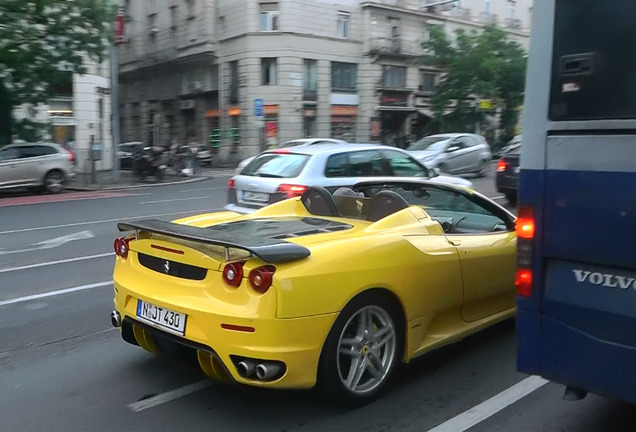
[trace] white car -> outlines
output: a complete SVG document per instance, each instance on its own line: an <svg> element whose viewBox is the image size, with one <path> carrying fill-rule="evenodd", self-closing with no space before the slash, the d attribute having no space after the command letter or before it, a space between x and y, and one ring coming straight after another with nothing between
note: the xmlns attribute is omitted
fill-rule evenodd
<svg viewBox="0 0 636 432"><path fill-rule="evenodd" d="M276 147L277 148L285 148L301 146L307 146L319 144L347 144L347 142L342 140L329 138L306 138L304 139L299 139L288 141ZM235 171L236 174L239 174L241 170L251 162L256 156L251 157L241 161Z"/></svg>
<svg viewBox="0 0 636 432"><path fill-rule="evenodd" d="M224 208L229 211L248 213L278 201L301 195L308 186L323 186L332 193L340 187L350 187L361 181L406 178L410 179L417 178L472 188L472 182L458 177L438 176L435 170L431 170L416 160L403 150L382 145L360 144L327 144L311 146L300 146L266 151L257 156L238 174L233 176L228 182L228 203Z"/></svg>

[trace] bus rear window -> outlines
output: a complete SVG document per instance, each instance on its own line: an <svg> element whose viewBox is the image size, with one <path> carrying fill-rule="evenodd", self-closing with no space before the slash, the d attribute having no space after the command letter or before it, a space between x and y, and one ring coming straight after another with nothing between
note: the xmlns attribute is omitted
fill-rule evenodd
<svg viewBox="0 0 636 432"><path fill-rule="evenodd" d="M636 15L636 1L628 0L556 0L549 118L554 121L612 119L636 119L636 56L629 55L631 41L636 40L636 27L633 22ZM607 7L609 2L613 7Z"/></svg>

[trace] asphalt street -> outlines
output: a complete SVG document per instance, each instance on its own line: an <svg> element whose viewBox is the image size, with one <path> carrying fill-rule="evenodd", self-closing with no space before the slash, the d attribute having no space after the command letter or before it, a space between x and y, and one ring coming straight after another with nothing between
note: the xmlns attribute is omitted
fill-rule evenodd
<svg viewBox="0 0 636 432"><path fill-rule="evenodd" d="M399 430L554 431L636 430L636 411L633 406L591 395L579 402L562 401L563 386L518 373L515 368L516 342L513 320L508 321L401 367L383 397L368 405L354 409L327 404L312 391L271 391L220 384L205 378L199 369L160 358L123 342L108 320L112 305L113 240L118 236L116 221L141 217L155 217L167 220L220 209L225 203L227 177L218 177L185 184L95 192L69 192L54 196L0 195L0 431L169 430L258 431L395 431ZM477 190L504 203L494 187L494 172L484 178L471 179Z"/></svg>

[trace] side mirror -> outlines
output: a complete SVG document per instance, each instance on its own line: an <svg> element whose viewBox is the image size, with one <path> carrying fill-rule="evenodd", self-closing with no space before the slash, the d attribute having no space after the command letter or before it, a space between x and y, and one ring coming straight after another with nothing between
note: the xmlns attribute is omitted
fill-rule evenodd
<svg viewBox="0 0 636 432"><path fill-rule="evenodd" d="M432 169L433 175L434 176L439 176L441 174L441 170L437 167L436 167Z"/></svg>

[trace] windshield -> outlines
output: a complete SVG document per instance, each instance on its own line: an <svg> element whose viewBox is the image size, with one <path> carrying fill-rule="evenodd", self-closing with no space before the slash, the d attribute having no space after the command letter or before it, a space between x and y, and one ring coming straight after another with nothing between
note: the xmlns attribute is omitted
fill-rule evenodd
<svg viewBox="0 0 636 432"><path fill-rule="evenodd" d="M309 159L310 155L306 155L287 153L265 153L255 158L241 171L241 175L278 178L290 178L297 177L300 173Z"/></svg>
<svg viewBox="0 0 636 432"><path fill-rule="evenodd" d="M448 137L437 137L431 136L422 139L410 145L407 149L411 151L415 150L438 151L442 151L445 147L449 139Z"/></svg>

